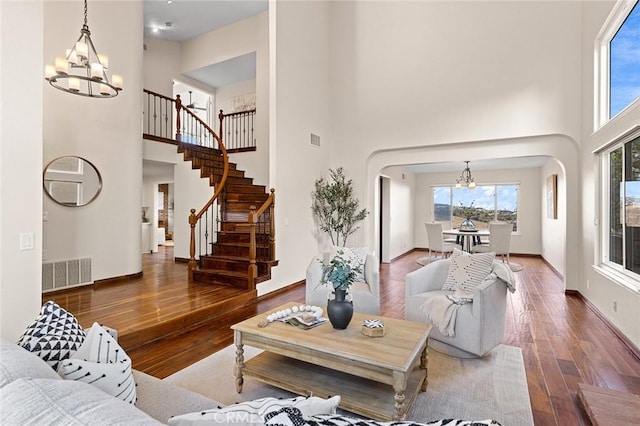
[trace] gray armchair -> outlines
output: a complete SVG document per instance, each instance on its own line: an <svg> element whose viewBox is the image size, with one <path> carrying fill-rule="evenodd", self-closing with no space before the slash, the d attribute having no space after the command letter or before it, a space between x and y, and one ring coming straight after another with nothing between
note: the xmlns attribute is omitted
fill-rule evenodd
<svg viewBox="0 0 640 426"><path fill-rule="evenodd" d="M429 346L440 352L462 358L482 357L503 341L506 307L507 284L501 279L496 277L485 281L473 291L473 303L463 304L458 308L454 336L446 336L434 326L430 334ZM449 293L454 291L441 290L446 281L450 260L444 259L429 264L407 275L405 281L405 319L418 322L428 322L427 317L421 308L427 299Z"/></svg>
<svg viewBox="0 0 640 426"><path fill-rule="evenodd" d="M380 315L379 272L379 262L376 256L369 252L366 257L365 263L363 271L365 282L354 282L349 291L352 296L353 300L354 311L376 315ZM326 308L329 293L333 289L320 283L322 275L322 268L321 261L324 259L328 261L330 253L326 252L315 256L311 261L306 272L306 304L318 306Z"/></svg>

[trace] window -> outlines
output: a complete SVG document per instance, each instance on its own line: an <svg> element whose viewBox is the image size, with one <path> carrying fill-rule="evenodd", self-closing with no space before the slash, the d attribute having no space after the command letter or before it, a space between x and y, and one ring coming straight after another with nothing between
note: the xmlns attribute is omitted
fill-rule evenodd
<svg viewBox="0 0 640 426"><path fill-rule="evenodd" d="M620 271L634 279L640 279L640 234L640 136L637 132L628 141L616 144L604 154L603 162L604 170L607 175L604 181L608 184L604 216L605 220L603 230L606 234L604 239L603 262L608 265Z"/></svg>
<svg viewBox="0 0 640 426"><path fill-rule="evenodd" d="M440 186L432 187L433 197L433 216L435 221L450 221L452 227L457 228L467 218L471 219L478 229L487 229L490 221L499 221L512 223L514 231L517 231L517 195L519 185L484 185L471 189L465 187L458 189L452 186Z"/></svg>
<svg viewBox="0 0 640 426"><path fill-rule="evenodd" d="M596 39L595 64L596 102L594 128L596 130L612 118L640 99L640 61L638 53L640 49L640 2L621 1L615 4L612 11Z"/></svg>
<svg viewBox="0 0 640 426"><path fill-rule="evenodd" d="M609 118L613 117L640 97L640 60L639 56L640 50L640 2L636 4L610 42L609 69L610 99Z"/></svg>

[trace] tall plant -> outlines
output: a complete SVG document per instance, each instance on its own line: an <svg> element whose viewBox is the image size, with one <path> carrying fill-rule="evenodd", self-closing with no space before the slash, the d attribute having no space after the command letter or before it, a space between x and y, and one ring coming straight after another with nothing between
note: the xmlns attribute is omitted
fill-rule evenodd
<svg viewBox="0 0 640 426"><path fill-rule="evenodd" d="M328 233L333 244L339 246L346 246L347 238L360 228L355 224L364 219L369 212L365 209L359 209L359 200L353 196L352 179L346 180L342 166L335 170L329 169L329 179L319 178L315 183L315 188L312 194L312 212L321 230Z"/></svg>

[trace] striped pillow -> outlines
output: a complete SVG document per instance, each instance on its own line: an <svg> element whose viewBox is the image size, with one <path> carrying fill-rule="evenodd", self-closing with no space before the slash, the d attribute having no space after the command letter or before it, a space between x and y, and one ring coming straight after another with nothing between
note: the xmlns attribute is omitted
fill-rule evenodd
<svg viewBox="0 0 640 426"><path fill-rule="evenodd" d="M485 253L470 254L455 248L450 258L450 263L446 281L442 288L444 290L454 290L459 289L463 291L473 292L491 272L493 263L495 256L495 252Z"/></svg>

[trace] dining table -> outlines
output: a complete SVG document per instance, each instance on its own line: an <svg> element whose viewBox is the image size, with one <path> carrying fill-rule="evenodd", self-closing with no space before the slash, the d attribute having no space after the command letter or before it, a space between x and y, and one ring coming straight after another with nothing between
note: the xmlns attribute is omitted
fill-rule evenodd
<svg viewBox="0 0 640 426"><path fill-rule="evenodd" d="M450 235L462 240L462 246L464 251L471 252L474 240L478 241L482 236L488 237L490 234L488 229L480 229L470 230L456 228L443 230L443 235Z"/></svg>

